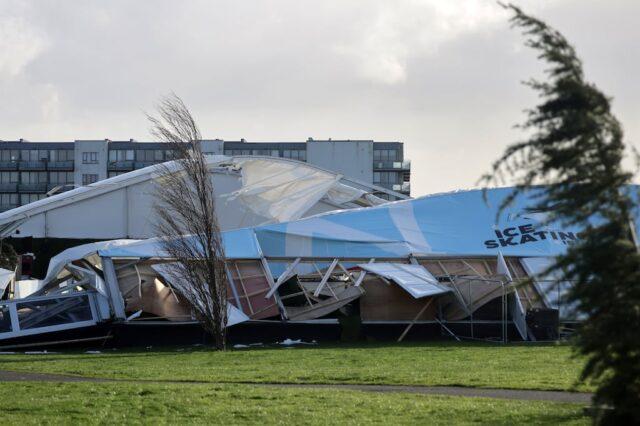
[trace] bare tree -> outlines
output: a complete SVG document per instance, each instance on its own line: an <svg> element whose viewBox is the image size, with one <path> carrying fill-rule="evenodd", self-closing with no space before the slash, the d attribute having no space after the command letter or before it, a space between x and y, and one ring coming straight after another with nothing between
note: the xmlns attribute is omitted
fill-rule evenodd
<svg viewBox="0 0 640 426"><path fill-rule="evenodd" d="M227 278L225 270L225 258L221 234L215 210L214 189L207 163L201 149L201 134L193 117L181 99L174 94L161 98L157 106L158 117L147 116L152 125L151 133L158 140L166 143L174 155L175 162L160 164L160 174L157 179L156 201L154 209L158 219L155 225L157 235L161 236L162 247L175 262L167 266L169 275L177 282L182 282L181 289L206 331L213 336L216 349L224 349L226 340L227 308Z"/></svg>

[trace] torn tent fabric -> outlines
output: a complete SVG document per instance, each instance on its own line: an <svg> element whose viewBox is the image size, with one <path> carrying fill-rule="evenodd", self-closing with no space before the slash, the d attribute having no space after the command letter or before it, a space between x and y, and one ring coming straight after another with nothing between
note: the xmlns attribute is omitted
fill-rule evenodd
<svg viewBox="0 0 640 426"><path fill-rule="evenodd" d="M415 265L395 263L368 263L357 265L362 269L393 281L413 297L420 298L446 293L451 291L451 289L439 283L435 277L421 265Z"/></svg>

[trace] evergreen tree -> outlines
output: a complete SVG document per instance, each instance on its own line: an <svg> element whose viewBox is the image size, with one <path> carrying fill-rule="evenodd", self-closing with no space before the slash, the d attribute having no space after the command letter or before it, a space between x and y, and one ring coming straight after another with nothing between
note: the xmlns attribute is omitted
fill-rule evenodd
<svg viewBox="0 0 640 426"><path fill-rule="evenodd" d="M516 182L515 190L500 207L505 208L518 195L538 185L544 185L534 200L536 210L549 212L553 222L564 225L574 225L583 228L579 241L569 247L553 268L561 272L563 279L573 283L567 299L586 317L576 336L577 350L588 358L580 379L594 381L598 386L594 397L595 421L601 424L640 424L640 258L635 238L634 218L637 198L626 185L631 182L632 175L621 167L625 151L621 125L611 111L610 100L593 84L585 81L581 63L574 49L561 34L543 22L524 13L516 6L506 5L513 14L511 24L522 29L527 39L526 44L539 52L539 57L549 65L546 81L532 81L525 83L538 92L541 103L527 113L527 119L521 127L530 135L527 140L511 145L493 165L492 173L484 177L486 184L502 183L508 175Z"/></svg>
<svg viewBox="0 0 640 426"><path fill-rule="evenodd" d="M4 241L0 240L0 268L2 268L10 270L14 270L17 264L17 260L18 256L12 245Z"/></svg>

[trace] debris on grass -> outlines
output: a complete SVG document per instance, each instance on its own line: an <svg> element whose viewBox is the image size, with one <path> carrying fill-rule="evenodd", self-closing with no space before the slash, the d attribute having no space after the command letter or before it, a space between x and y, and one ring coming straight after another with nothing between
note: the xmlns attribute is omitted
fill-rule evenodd
<svg viewBox="0 0 640 426"><path fill-rule="evenodd" d="M314 340L310 342L304 342L300 339L294 340L288 338L281 342L278 342L279 344L284 346L305 345L317 345L317 341Z"/></svg>

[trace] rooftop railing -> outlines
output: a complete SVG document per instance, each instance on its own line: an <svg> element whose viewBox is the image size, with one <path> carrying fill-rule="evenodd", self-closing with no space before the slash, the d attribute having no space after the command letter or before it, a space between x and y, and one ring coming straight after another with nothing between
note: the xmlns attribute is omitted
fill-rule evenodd
<svg viewBox="0 0 640 426"><path fill-rule="evenodd" d="M22 183L18 184L18 191L20 192L33 193L45 193L47 190L47 183Z"/></svg>
<svg viewBox="0 0 640 426"><path fill-rule="evenodd" d="M7 193L15 193L17 190L17 183L0 183L0 192Z"/></svg>
<svg viewBox="0 0 640 426"><path fill-rule="evenodd" d="M134 161L118 161L114 162L110 162L108 165L108 170L113 171L130 171L134 169Z"/></svg>
<svg viewBox="0 0 640 426"><path fill-rule="evenodd" d="M0 170L17 170L18 168L18 163L16 162L0 162Z"/></svg>
<svg viewBox="0 0 640 426"><path fill-rule="evenodd" d="M18 161L18 166L19 170L46 170L46 162L42 161L20 161L19 163Z"/></svg>
<svg viewBox="0 0 640 426"><path fill-rule="evenodd" d="M47 169L50 170L73 170L74 168L74 161L52 161L47 163Z"/></svg>

